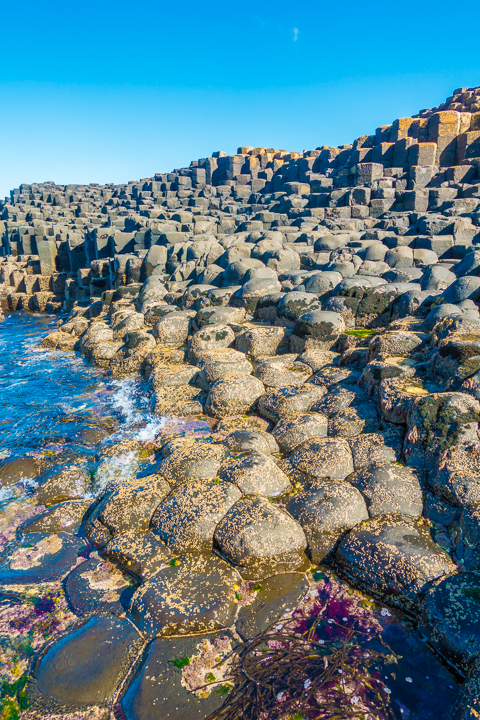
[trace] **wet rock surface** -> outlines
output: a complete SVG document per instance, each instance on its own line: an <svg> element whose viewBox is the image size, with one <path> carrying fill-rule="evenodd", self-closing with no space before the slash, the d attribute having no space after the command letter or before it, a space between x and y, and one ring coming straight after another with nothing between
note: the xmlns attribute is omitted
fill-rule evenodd
<svg viewBox="0 0 480 720"><path fill-rule="evenodd" d="M82 627L68 634L49 649L39 663L30 692L33 703L45 711L64 712L97 705L108 706L126 671L132 658L141 645L142 641L138 633L130 623L112 618L96 618L91 619Z"/></svg>
<svg viewBox="0 0 480 720"><path fill-rule="evenodd" d="M212 631L232 625L236 610L234 601L235 593L234 587L239 581L239 576L226 562L212 555L200 556L180 556L144 584L135 594L131 601L130 615L141 631L149 636L162 635L182 635Z"/></svg>
<svg viewBox="0 0 480 720"><path fill-rule="evenodd" d="M179 637L175 638L158 638L153 641L143 663L122 700L122 708L128 720L145 720L181 717L190 720L204 719L224 703L224 695L221 684L205 697L198 697L187 688L182 676L182 667L188 667L185 663L197 652L202 640L198 637ZM215 643L221 646L231 647L231 638L223 633L208 635L208 641L218 653ZM213 658L212 667L216 664Z"/></svg>
<svg viewBox="0 0 480 720"><path fill-rule="evenodd" d="M379 517L363 522L357 527L350 531L337 550L334 561L349 577L382 596L390 597L407 607L416 603L418 595L425 589L428 583L454 571L455 567L448 555L443 549L434 543L427 528L418 520L406 515L393 514Z"/></svg>

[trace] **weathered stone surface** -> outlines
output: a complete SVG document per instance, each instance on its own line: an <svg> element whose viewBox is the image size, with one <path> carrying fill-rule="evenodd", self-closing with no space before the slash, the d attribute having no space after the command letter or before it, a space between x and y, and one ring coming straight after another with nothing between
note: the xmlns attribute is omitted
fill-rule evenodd
<svg viewBox="0 0 480 720"><path fill-rule="evenodd" d="M74 630L58 641L43 655L35 674L35 680L29 691L31 700L36 706L45 711L65 713L95 705L106 707L112 699L142 642L140 636L129 622L107 617L93 617L78 629Z"/></svg>
<svg viewBox="0 0 480 720"><path fill-rule="evenodd" d="M401 436L398 445L398 454L395 448L395 443L382 433L363 433L356 437L349 439L349 443L352 453L354 468L358 470L374 463L381 462L394 462L398 460L402 443Z"/></svg>
<svg viewBox="0 0 480 720"><path fill-rule="evenodd" d="M314 478L326 478L344 480L353 470L353 463L351 451L347 441L341 438L322 438L316 437L305 442L293 452L290 458L290 464L294 472L299 472Z"/></svg>
<svg viewBox="0 0 480 720"><path fill-rule="evenodd" d="M208 552L212 550L214 532L217 525L226 514L231 507L241 496L241 491L230 482L223 482L218 478L223 478L219 469L219 477L212 480L192 479L175 487L175 491L160 504L152 519L152 529L174 554L178 554L186 552Z"/></svg>
<svg viewBox="0 0 480 720"><path fill-rule="evenodd" d="M128 482L124 482L107 498L97 517L114 536L129 530L145 531L149 529L152 517L156 509L170 492L170 484L162 477L156 474L142 478L135 478Z"/></svg>
<svg viewBox="0 0 480 720"><path fill-rule="evenodd" d="M25 478L36 478L40 473L40 469L38 459L31 457L26 457L22 458L17 458L4 462L0 467L0 481L3 486L7 486L17 482Z"/></svg>
<svg viewBox="0 0 480 720"><path fill-rule="evenodd" d="M465 505L474 505L480 501L480 453L475 445L464 448L460 447L454 447L448 451L440 454L435 459L433 468L430 474L429 483L433 491L454 505L461 507Z"/></svg>
<svg viewBox="0 0 480 720"><path fill-rule="evenodd" d="M161 637L154 640L149 647L144 660L130 684L122 700L122 708L127 720L162 720L178 716L185 720L203 720L222 705L225 699L221 684L214 686L208 697L199 697L185 686L183 667L187 659L192 665L192 658L198 655L203 643L208 641L214 651L212 667L215 665L215 657L222 656L219 647L227 649L232 646L230 636L223 631L200 637L179 637L167 638Z"/></svg>
<svg viewBox="0 0 480 720"><path fill-rule="evenodd" d="M283 360L284 356L278 356L271 359L260 359L255 362L255 375L263 382L266 387L273 388L278 388L290 386L298 386L300 383L305 382L311 377L312 373L311 369L308 365L291 358L291 356L286 356L287 359Z"/></svg>
<svg viewBox="0 0 480 720"><path fill-rule="evenodd" d="M369 516L374 517L391 513L397 513L415 516L421 516L423 509L422 488L415 472L409 468L395 463L374 463L354 473L348 477L348 481L361 492L367 504Z"/></svg>
<svg viewBox="0 0 480 720"><path fill-rule="evenodd" d="M53 534L32 532L25 535L21 543L11 553L8 558L3 558L1 570L1 583L6 585L15 584L22 585L57 581L64 577L75 564L80 553L85 547L85 539L66 533Z"/></svg>
<svg viewBox="0 0 480 720"><path fill-rule="evenodd" d="M251 376L237 373L230 373L218 380L212 385L205 404L205 412L214 417L220 418L236 414L243 414L253 410L258 399L264 393L264 387L261 381Z"/></svg>
<svg viewBox="0 0 480 720"><path fill-rule="evenodd" d="M365 403L339 410L328 419L328 435L332 437L339 437L350 438L358 436L363 433L372 433L379 429L377 410L373 403Z"/></svg>
<svg viewBox="0 0 480 720"><path fill-rule="evenodd" d="M153 578L144 583L136 592L131 602L130 613L133 620L141 632L150 636L161 635L182 635L214 631L232 625L236 610L234 584L239 583L239 576L227 563L213 555L185 555L162 570Z"/></svg>
<svg viewBox="0 0 480 720"><path fill-rule="evenodd" d="M258 403L258 413L273 422L278 422L279 419L286 418L299 412L304 412L310 410L315 403L323 397L326 392L324 388L308 384L303 385L276 389L268 391L259 398Z"/></svg>
<svg viewBox="0 0 480 720"><path fill-rule="evenodd" d="M368 514L365 501L359 491L348 483L326 479L316 479L311 482L299 493L290 498L286 507L288 511L301 525L307 538L309 553L313 563L319 563L333 549L343 532L368 519Z"/></svg>
<svg viewBox="0 0 480 720"><path fill-rule="evenodd" d="M36 493L36 496L39 503L47 505L53 505L72 498L81 498L90 490L91 480L90 476L75 465L65 465L67 466L55 467L39 476L38 481L40 485Z"/></svg>
<svg viewBox="0 0 480 720"><path fill-rule="evenodd" d="M328 422L326 417L319 413L299 413L291 419L287 419L279 420L272 432L279 445L282 452L289 453L306 441L314 437L323 437L327 435Z"/></svg>
<svg viewBox="0 0 480 720"><path fill-rule="evenodd" d="M62 532L67 533L77 534L81 526L85 516L91 504L91 500L73 500L55 505L45 512L40 515L33 518L22 525L21 530L23 534L32 533L58 533Z"/></svg>
<svg viewBox="0 0 480 720"><path fill-rule="evenodd" d="M410 466L431 468L436 455L449 449L456 445L461 444L465 445L474 444L478 441L478 422L480 418L480 404L473 398L463 393L437 393L416 399L412 405L407 418L407 432L405 444L405 452Z"/></svg>
<svg viewBox="0 0 480 720"><path fill-rule="evenodd" d="M477 570L480 566L480 507L476 501L474 504L464 507L460 517L460 528L463 534L463 565L468 570Z"/></svg>
<svg viewBox="0 0 480 720"><path fill-rule="evenodd" d="M259 429L254 430L244 429L240 429L232 432L224 438L224 443L232 453L251 451L257 451L266 454L277 453L280 449L275 439L271 434Z"/></svg>
<svg viewBox="0 0 480 720"><path fill-rule="evenodd" d="M228 455L227 449L222 445L205 442L196 442L183 447L179 447L171 452L168 456L163 459L158 467L158 471L164 480L173 488L190 479L208 479L216 477L220 464Z"/></svg>
<svg viewBox="0 0 480 720"><path fill-rule="evenodd" d="M254 496L245 496L236 503L218 525L215 532L215 540L224 555L237 566L244 577L251 576L261 576L265 572L264 567L270 568L274 565L293 565L292 570L303 562L303 552L307 545L305 535L300 525L287 514L264 499Z"/></svg>
<svg viewBox="0 0 480 720"><path fill-rule="evenodd" d="M249 451L236 458L226 461L220 468L218 473L220 478L236 485L243 494L258 494L264 497L271 497L279 495L285 492L291 487L289 479L270 456L257 451Z"/></svg>
<svg viewBox="0 0 480 720"><path fill-rule="evenodd" d="M278 327L258 327L246 331L239 336L236 341L236 349L252 357L263 356L269 356L277 354L283 343L285 338L285 329Z"/></svg>
<svg viewBox="0 0 480 720"><path fill-rule="evenodd" d="M130 530L115 536L110 540L100 555L141 580L147 579L159 569L168 564L171 554L167 547L152 532L140 533L134 530Z"/></svg>
<svg viewBox="0 0 480 720"><path fill-rule="evenodd" d="M467 680L461 688L460 693L454 706L449 716L449 720L474 720L480 711L480 661L477 659L472 665Z"/></svg>
<svg viewBox="0 0 480 720"><path fill-rule="evenodd" d="M422 606L421 629L438 650L452 663L467 666L474 659L480 655L480 629L478 623L478 600L480 593L480 577L475 572L466 572L450 576L439 581L427 590Z"/></svg>
<svg viewBox="0 0 480 720"><path fill-rule="evenodd" d="M283 614L294 609L306 594L309 588L309 584L304 575L297 573L284 573L267 578L260 583L256 584L256 595L253 602L242 607L239 612L235 628L242 638L246 640L252 638L263 631L281 618Z"/></svg>
<svg viewBox="0 0 480 720"><path fill-rule="evenodd" d="M66 594L71 607L78 616L94 614L98 615L104 613L116 615L123 615L127 609L132 596L136 588L136 584L132 578L107 561L102 561L95 558L90 558L76 567L67 577L65 583Z"/></svg>
<svg viewBox="0 0 480 720"><path fill-rule="evenodd" d="M196 387L183 384L172 389L170 385L157 387L153 397L155 414L163 416L181 416L198 415L202 414L204 404L206 397L206 393Z"/></svg>
<svg viewBox="0 0 480 720"><path fill-rule="evenodd" d="M425 590L428 583L453 571L455 567L446 552L433 542L427 527L420 521L406 515L392 514L372 519L351 530L341 543L335 554L335 561L338 566L347 576L360 585L379 595L390 598L407 607L413 607L419 601L421 592Z"/></svg>
<svg viewBox="0 0 480 720"><path fill-rule="evenodd" d="M189 356L193 360L201 356L203 352L218 348L225 348L231 346L235 340L235 336L231 328L227 325L210 326L198 331L192 336L190 341Z"/></svg>

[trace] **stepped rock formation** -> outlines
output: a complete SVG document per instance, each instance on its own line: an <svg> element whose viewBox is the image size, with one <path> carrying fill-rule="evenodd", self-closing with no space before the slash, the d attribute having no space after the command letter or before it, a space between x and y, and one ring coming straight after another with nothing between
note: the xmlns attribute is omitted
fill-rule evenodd
<svg viewBox="0 0 480 720"><path fill-rule="evenodd" d="M461 259L478 234L476 221L479 199L480 117L480 89L460 89L441 107L422 111L417 117L399 119L340 148L321 147L302 154L262 148L240 147L234 157L218 151L211 157L192 162L190 167L123 185L58 186L53 183L20 186L1 207L0 230L5 261L2 266L3 297L8 296L8 308L59 309L58 303L80 301L121 285L134 285L152 274L174 294L195 283L222 286L235 285L224 274L233 257L259 261L291 283L283 290L302 285L305 272L338 271L344 276L382 276L384 266L370 264L386 261L397 273L399 268L413 281L417 273L411 269L434 263L434 254L443 262ZM322 244L323 235L342 235ZM228 252L233 245L241 245L239 250Z"/></svg>
<svg viewBox="0 0 480 720"><path fill-rule="evenodd" d="M241 146L235 156L217 152L184 168L122 185L21 185L1 207L0 298L4 311L33 310L69 314L44 341L43 347L79 351L118 378L139 371L151 380L156 414L208 419L209 431L198 439L173 432L165 437L153 471L120 486L110 483L84 517L86 536L105 558L131 573L137 585L126 612L130 622L92 612L87 624L50 649L38 668L31 693L36 703L76 709L95 704L107 707L127 673L120 659L97 695L92 677L82 678L77 696L62 662L67 642L86 659L90 638L114 636L121 658L134 656L140 637L155 638L134 681L120 698L125 717L161 717L167 701L144 688L172 636L214 635L224 627L235 628L242 638L252 637L301 600L307 563L330 562L345 579L412 614L437 652L469 677L456 706L445 711L452 720L478 716L480 709L478 572L480 568L480 438L480 88L460 88L442 105L396 121L337 149L323 146L304 153ZM234 605L231 587L278 578L265 620L260 610L248 617ZM78 503L82 482L70 468L62 478L40 477L39 497L44 504ZM157 707L146 715L139 698L152 696ZM207 717L214 705L191 709L192 717ZM79 570L72 570L65 583L78 583ZM18 582L20 570L11 570L12 582Z"/></svg>

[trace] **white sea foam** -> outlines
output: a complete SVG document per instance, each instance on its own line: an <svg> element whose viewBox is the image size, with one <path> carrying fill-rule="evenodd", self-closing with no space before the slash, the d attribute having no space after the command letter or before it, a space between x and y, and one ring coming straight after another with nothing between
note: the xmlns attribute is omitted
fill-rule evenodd
<svg viewBox="0 0 480 720"><path fill-rule="evenodd" d="M149 398L145 393L143 384L133 379L114 381L113 385L116 389L112 394L111 400L112 408L121 414L123 422L118 432L123 437L128 436L141 441L153 440L166 422L167 418L155 416L151 411Z"/></svg>

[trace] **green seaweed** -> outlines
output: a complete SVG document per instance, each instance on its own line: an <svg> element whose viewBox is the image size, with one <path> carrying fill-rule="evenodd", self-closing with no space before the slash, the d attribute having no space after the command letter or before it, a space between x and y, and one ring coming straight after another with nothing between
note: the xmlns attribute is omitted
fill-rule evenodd
<svg viewBox="0 0 480 720"><path fill-rule="evenodd" d="M18 720L22 712L29 707L29 703L27 695L25 691L25 686L27 682L27 674L23 674L19 679L14 682L3 681L0 685L0 716L1 720Z"/></svg>
<svg viewBox="0 0 480 720"><path fill-rule="evenodd" d="M220 686L216 691L220 696L225 697L230 693L233 687L230 683L225 683Z"/></svg>
<svg viewBox="0 0 480 720"><path fill-rule="evenodd" d="M476 602L480 602L480 588L463 588L461 593L465 596L470 598L476 601Z"/></svg>
<svg viewBox="0 0 480 720"><path fill-rule="evenodd" d="M354 330L344 330L344 334L360 338L366 338L374 336L380 333L376 330L372 330L365 328L359 328Z"/></svg>
<svg viewBox="0 0 480 720"><path fill-rule="evenodd" d="M174 660L170 660L169 662L177 668L182 669L190 665L190 658L187 656Z"/></svg>

